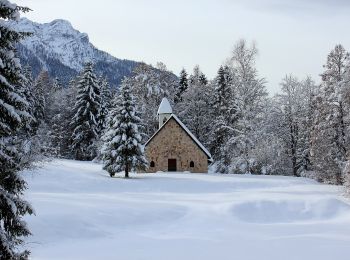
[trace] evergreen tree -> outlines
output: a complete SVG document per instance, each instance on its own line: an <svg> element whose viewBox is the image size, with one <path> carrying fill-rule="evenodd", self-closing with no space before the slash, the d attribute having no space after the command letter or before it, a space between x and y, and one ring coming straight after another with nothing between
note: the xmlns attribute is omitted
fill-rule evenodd
<svg viewBox="0 0 350 260"><path fill-rule="evenodd" d="M231 78L228 67L226 65L225 69L222 65L218 70L218 74L215 80L214 97L214 101L213 108L217 111L215 112L221 115L226 114L230 112L230 106L232 95L231 82Z"/></svg>
<svg viewBox="0 0 350 260"><path fill-rule="evenodd" d="M178 103L176 108L179 112L180 117L186 125L191 131L204 145L208 144L210 129L210 123L208 122L210 119L209 115L210 109L208 104L212 103L210 99L212 90L212 86L208 84L203 84L207 82L203 80L204 75L201 71L198 65L194 69L193 73L190 78L187 90L182 94L182 101Z"/></svg>
<svg viewBox="0 0 350 260"><path fill-rule="evenodd" d="M128 81L124 81L121 86L119 95L115 99L113 103L113 107L109 113L108 128L103 138L104 143L102 151L104 165L103 169L109 172L111 177L115 175L115 173L123 171L125 172L125 178L129 178L129 172L138 169L145 169L148 164L144 155L144 148L141 142L141 121L138 115L134 98L131 92L131 86Z"/></svg>
<svg viewBox="0 0 350 260"><path fill-rule="evenodd" d="M56 115L57 111L55 108L56 103L55 98L55 90L53 86L53 82L49 75L48 71L42 70L38 76L35 82L33 91L35 96L34 109L34 115L36 119L34 126L35 140L35 146L39 147L41 154L45 156L57 156L56 148L52 142L53 136L52 130L53 124L53 119Z"/></svg>
<svg viewBox="0 0 350 260"><path fill-rule="evenodd" d="M111 107L112 93L108 82L106 78L100 76L99 81L101 96L100 109L99 122L99 126L100 132L102 132L106 129L108 111L109 111Z"/></svg>
<svg viewBox="0 0 350 260"><path fill-rule="evenodd" d="M73 116L71 124L73 128L72 141L71 148L74 154L74 158L78 160L91 160L96 157L97 153L96 146L96 142L99 137L99 127L98 127L100 108L100 89L95 75L93 71L93 64L89 61L85 66L85 67L80 80L77 86L78 90L78 94L76 98L76 102L74 108L75 115Z"/></svg>
<svg viewBox="0 0 350 260"><path fill-rule="evenodd" d="M25 78L23 80L23 95L25 98L28 104L28 111L34 120L35 116L34 114L35 104L35 99L33 91L34 80L33 79L31 69L29 66L25 66L23 69L23 74Z"/></svg>
<svg viewBox="0 0 350 260"><path fill-rule="evenodd" d="M188 81L187 77L188 77L187 73L185 69L182 69L180 73L179 83L178 84L177 91L176 91L174 99L175 103L181 102L182 101L182 97L183 93L187 90L188 86Z"/></svg>
<svg viewBox="0 0 350 260"><path fill-rule="evenodd" d="M1 37L0 46L0 61L1 65L0 72L0 169L0 259L27 259L30 251L18 252L17 247L22 245L23 238L31 234L22 218L24 215L33 213L31 206L21 198L26 187L26 182L16 173L21 169L20 160L21 160L15 138L20 128L27 124L30 117L28 111L28 103L23 97L22 93L24 79L18 59L15 56L15 45L28 34L20 33L11 29L11 27L5 21L12 20L18 20L20 11L27 12L29 8L20 7L5 0L0 0L0 33Z"/></svg>
<svg viewBox="0 0 350 260"><path fill-rule="evenodd" d="M35 128L36 131L41 123L45 122L47 105L48 101L49 94L48 93L48 89L52 87L49 86L51 85L50 78L47 71L41 71L34 84L33 91L33 92L35 96L34 109L34 116L36 119L36 124L34 128Z"/></svg>
<svg viewBox="0 0 350 260"><path fill-rule="evenodd" d="M227 173L229 162L230 164L229 156L229 152L225 151L224 145L227 141L230 135L236 134L231 131L236 117L236 109L234 95L233 97L232 81L229 69L227 66L221 66L218 71L218 74L214 82L213 98L213 102L212 106L213 110L213 121L211 134L210 139L210 149L214 159L218 162L218 171L222 173Z"/></svg>
<svg viewBox="0 0 350 260"><path fill-rule="evenodd" d="M60 109L59 118L55 119L55 125L57 125L57 136L58 138L57 143L59 143L59 155L65 158L71 159L75 157L72 155L70 145L71 147L71 138L75 127L70 124L70 123L75 113L73 109L74 107L77 95L77 85L76 81L79 79L74 79L70 81L70 82L67 88L63 88L61 92L58 92L58 99L57 99L60 103Z"/></svg>

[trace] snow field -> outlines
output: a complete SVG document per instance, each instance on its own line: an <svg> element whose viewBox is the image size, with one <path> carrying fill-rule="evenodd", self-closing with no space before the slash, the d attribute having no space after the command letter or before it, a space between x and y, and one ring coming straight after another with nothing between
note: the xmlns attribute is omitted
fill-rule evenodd
<svg viewBox="0 0 350 260"><path fill-rule="evenodd" d="M124 179L119 176L112 178L98 164L65 160L55 160L34 171L23 173L30 186L26 196L32 202L37 214L26 219L34 235L26 243L31 249L33 259L199 259L240 259L244 260L267 259L291 259L295 260L312 259L348 259L350 251L350 205L340 197L341 192L339 187L318 184L310 179L272 176L165 173L132 175L133 179Z"/></svg>

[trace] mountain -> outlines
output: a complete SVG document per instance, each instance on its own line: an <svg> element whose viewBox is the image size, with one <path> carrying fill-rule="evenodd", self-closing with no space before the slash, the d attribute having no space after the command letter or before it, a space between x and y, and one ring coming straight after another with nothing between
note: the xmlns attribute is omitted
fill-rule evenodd
<svg viewBox="0 0 350 260"><path fill-rule="evenodd" d="M22 18L19 22L13 23L13 25L17 31L31 32L32 36L26 38L19 44L17 49L22 65L30 65L32 68L33 76L37 76L42 69L47 70L51 77L60 79L62 83L67 84L71 78L76 76L82 69L85 62L89 61L93 61L95 65L95 70L98 75L105 75L108 79L111 85L118 86L123 78L131 73L133 69L138 63L134 61L118 59L103 51L99 50L90 43L88 35L73 28L69 21L59 19L51 22L42 24L34 22L26 18Z"/></svg>

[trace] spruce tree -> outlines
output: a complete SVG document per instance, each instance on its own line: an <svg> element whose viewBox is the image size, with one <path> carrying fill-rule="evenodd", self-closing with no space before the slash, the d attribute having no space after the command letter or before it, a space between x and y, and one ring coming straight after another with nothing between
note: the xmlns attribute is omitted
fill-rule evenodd
<svg viewBox="0 0 350 260"><path fill-rule="evenodd" d="M124 81L120 89L120 93L113 101L113 107L110 112L108 122L109 122L107 131L103 137L104 144L102 150L103 159L104 165L103 169L109 172L110 176L113 177L118 172L124 171L125 175L125 179L129 177L129 172L135 170L141 170L146 168L147 162L144 153L144 148L141 142L141 121L136 110L136 105L131 90L131 85Z"/></svg>
<svg viewBox="0 0 350 260"><path fill-rule="evenodd" d="M101 133L105 130L107 122L107 117L109 109L111 108L112 92L110 88L109 84L106 78L105 77L101 77L100 76L99 81L101 96L100 108L99 117L99 128Z"/></svg>
<svg viewBox="0 0 350 260"><path fill-rule="evenodd" d="M44 123L45 121L47 110L47 106L49 95L49 89L51 89L51 83L50 78L48 72L43 70L40 73L35 81L33 88L33 92L35 96L34 111L34 116L36 119L36 124L34 127L35 130L37 130L40 124Z"/></svg>
<svg viewBox="0 0 350 260"><path fill-rule="evenodd" d="M213 100L213 118L212 133L210 143L210 149L213 156L215 160L217 160L218 164L217 170L222 173L227 173L230 160L229 159L229 153L225 149L224 145L227 141L230 135L235 134L229 129L232 129L232 124L234 120L232 120L236 113L234 102L235 102L233 95L231 78L228 66L221 66L218 71L218 74L214 81Z"/></svg>
<svg viewBox="0 0 350 260"><path fill-rule="evenodd" d="M185 91L187 90L188 86L188 77L187 73L185 69L182 69L180 73L180 76L177 90L175 94L175 98L174 99L175 103L181 102L183 100L182 96Z"/></svg>
<svg viewBox="0 0 350 260"><path fill-rule="evenodd" d="M198 65L194 67L193 73L189 78L188 88L186 90L182 95L182 101L176 104L176 109L180 117L189 129L204 145L208 144L209 136L208 138L210 122L209 124L209 107L208 105L211 103L210 96L212 90L210 85L206 84L205 77L201 71Z"/></svg>
<svg viewBox="0 0 350 260"><path fill-rule="evenodd" d="M29 129L30 127L31 134L33 134L33 127L36 123L35 114L35 110L36 98L34 95L33 90L34 86L34 81L32 77L32 72L30 67L26 65L23 69L24 80L23 78L22 83L23 86L22 91L22 95L26 100L28 104L28 107L27 112L31 115L31 119L29 123L30 124Z"/></svg>
<svg viewBox="0 0 350 260"><path fill-rule="evenodd" d="M0 46L0 61L1 65L0 72L0 170L0 259L27 259L30 251L19 252L17 247L23 245L23 238L31 234L22 218L24 215L33 213L31 206L22 198L26 185L25 181L19 176L18 172L21 168L20 159L20 154L15 144L15 137L22 126L26 125L30 117L27 111L28 105L21 92L24 79L19 61L15 56L15 45L23 38L27 35L13 30L6 22L10 20L18 20L20 11L27 12L29 8L20 7L5 0L0 0L0 33L1 37Z"/></svg>
<svg viewBox="0 0 350 260"><path fill-rule="evenodd" d="M99 137L99 127L98 127L100 108L100 89L95 75L93 71L93 64L89 61L85 66L85 67L80 80L77 86L78 90L78 94L76 98L76 102L74 108L75 115L73 116L71 124L73 128L72 141L71 149L74 154L75 159L80 160L91 160L95 158L97 154L96 143Z"/></svg>
<svg viewBox="0 0 350 260"><path fill-rule="evenodd" d="M75 113L73 109L74 107L77 95L77 86L76 79L71 80L67 87L63 88L64 92L60 101L61 103L61 108L59 121L55 121L59 128L58 130L60 134L60 152L59 152L62 157L71 159L75 157L72 156L70 145L71 147L71 138L73 133L74 127L70 123Z"/></svg>

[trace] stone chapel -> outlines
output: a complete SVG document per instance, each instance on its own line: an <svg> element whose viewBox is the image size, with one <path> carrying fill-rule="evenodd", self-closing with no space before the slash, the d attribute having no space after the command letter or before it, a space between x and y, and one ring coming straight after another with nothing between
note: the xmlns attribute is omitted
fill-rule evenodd
<svg viewBox="0 0 350 260"><path fill-rule="evenodd" d="M166 171L173 172L179 171L182 172L186 171L196 173L208 173L208 164L212 161L210 153L180 120L177 116L172 113L172 109L169 101L165 98L163 98L157 113L159 121L159 128L156 132L145 144L145 151L149 164L148 172Z"/></svg>

